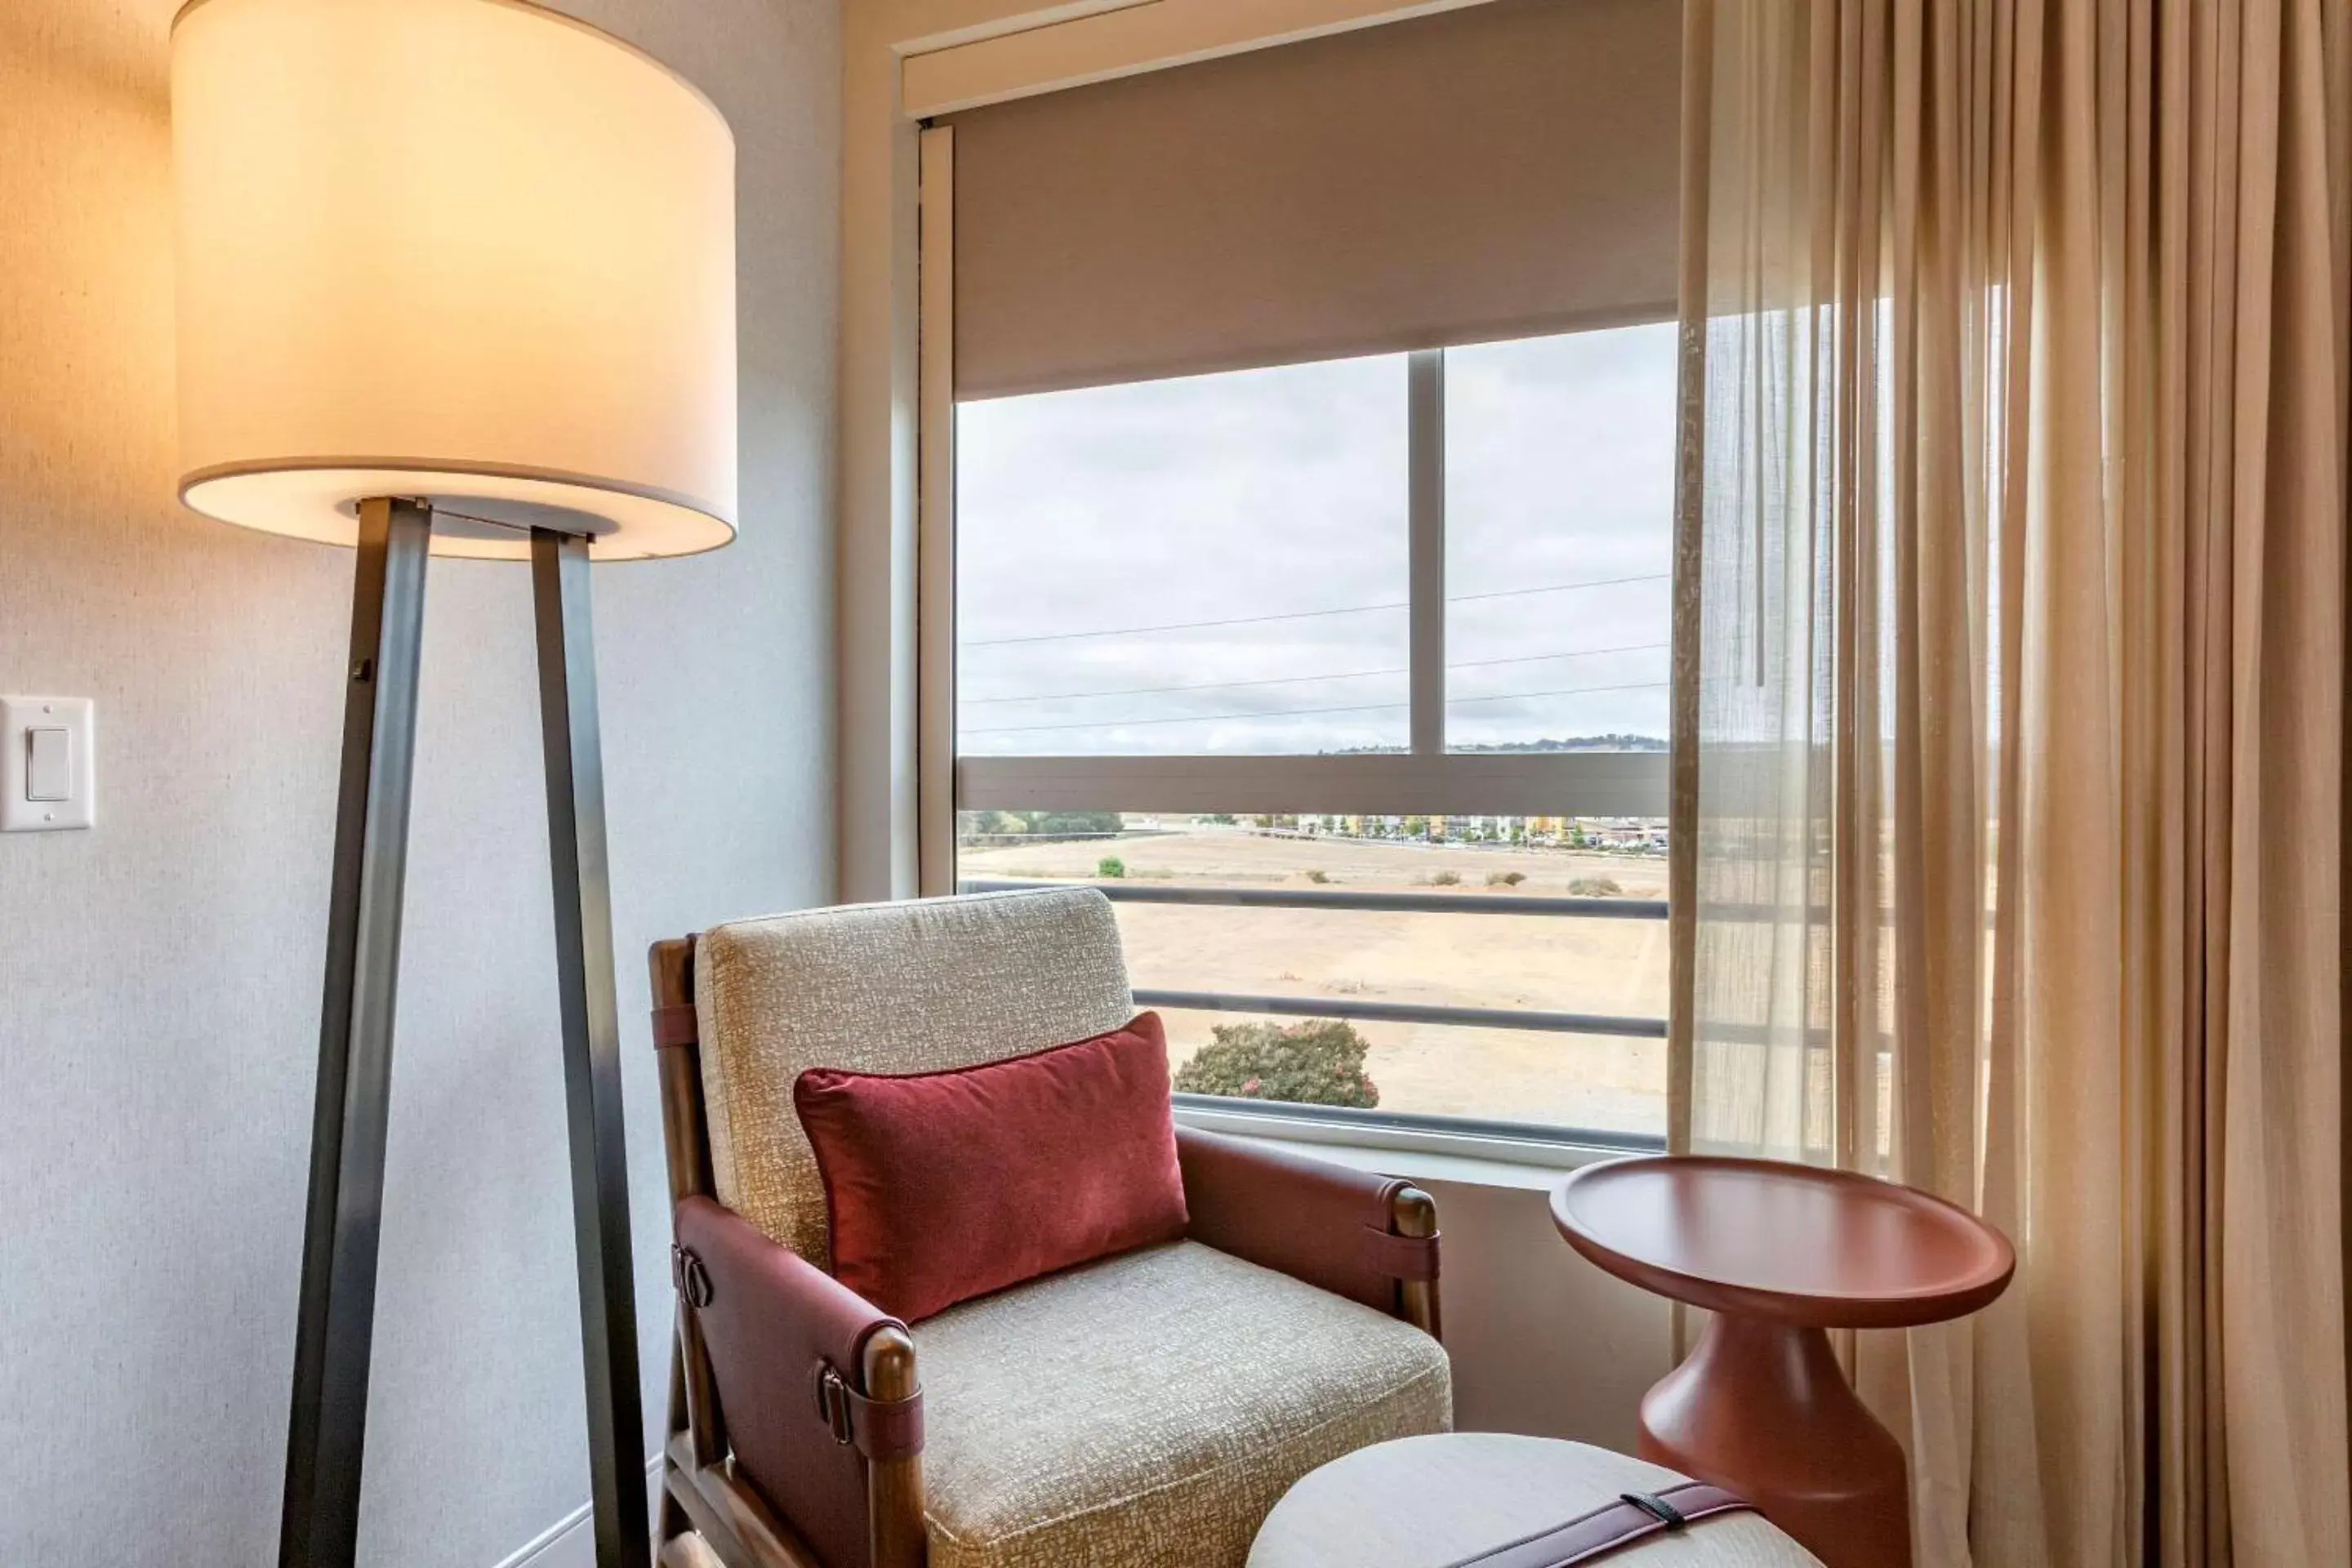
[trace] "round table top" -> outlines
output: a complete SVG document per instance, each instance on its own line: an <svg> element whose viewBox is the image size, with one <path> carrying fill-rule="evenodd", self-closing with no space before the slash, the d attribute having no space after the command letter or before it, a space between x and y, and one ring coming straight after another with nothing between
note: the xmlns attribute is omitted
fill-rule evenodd
<svg viewBox="0 0 2352 1568"><path fill-rule="evenodd" d="M1585 1167L1567 1177L1550 1199L1554 1223L1571 1246L1602 1268L1654 1292L1712 1310L1808 1327L1903 1327L1962 1317L1988 1304L2005 1288L2014 1268L2014 1249L1999 1231L1964 1210L1916 1189L1852 1173L1768 1161L1687 1155L1633 1158Z"/></svg>
<svg viewBox="0 0 2352 1568"><path fill-rule="evenodd" d="M1401 1437L1356 1449L1307 1473L1274 1506L1251 1547L1246 1568L1453 1568L1547 1532L1575 1516L1615 1501L1628 1491L1664 1492L1689 1478L1660 1465L1579 1443L1500 1433L1452 1432ZM1819 1561L1758 1511L1717 1514L1692 1533L1663 1532L1627 1544L1607 1559L1609 1568L1822 1568Z"/></svg>

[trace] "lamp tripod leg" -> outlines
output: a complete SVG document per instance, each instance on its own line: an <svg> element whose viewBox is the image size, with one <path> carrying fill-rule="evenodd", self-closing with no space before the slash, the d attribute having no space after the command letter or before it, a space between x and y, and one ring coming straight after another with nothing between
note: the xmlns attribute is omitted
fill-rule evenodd
<svg viewBox="0 0 2352 1568"><path fill-rule="evenodd" d="M532 531L531 554L578 1268L585 1368L595 1547L598 1568L648 1568L651 1542L637 1352L608 867L591 616L588 542L583 537L541 529Z"/></svg>
<svg viewBox="0 0 2352 1568"><path fill-rule="evenodd" d="M279 1547L280 1568L344 1568L354 1560L383 1194L389 1088L430 512L410 502L375 498L361 505L310 1181Z"/></svg>

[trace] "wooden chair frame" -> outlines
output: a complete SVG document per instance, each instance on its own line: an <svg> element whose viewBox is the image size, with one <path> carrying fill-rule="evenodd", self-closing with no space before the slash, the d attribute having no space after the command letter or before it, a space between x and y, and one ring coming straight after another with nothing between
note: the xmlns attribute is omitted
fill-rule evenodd
<svg viewBox="0 0 2352 1568"><path fill-rule="evenodd" d="M825 1563L733 1461L711 1361L687 1282L681 1279L676 1292L676 1325L661 1501L654 1537L661 1568L707 1568L713 1553L724 1568L850 1568ZM698 1036L693 1026L695 935L654 942L649 956L667 1172L673 1206L697 1196L716 1198ZM867 1568L925 1568L929 1548L919 1453L866 1461ZM913 1339L902 1329L883 1327L866 1340L862 1370L866 1398L878 1403L912 1401L921 1391ZM1390 1235L1424 1241L1438 1236L1434 1200L1418 1188L1398 1183L1388 1199ZM1441 1326L1439 1282L1433 1278L1400 1280L1393 1315L1438 1338Z"/></svg>

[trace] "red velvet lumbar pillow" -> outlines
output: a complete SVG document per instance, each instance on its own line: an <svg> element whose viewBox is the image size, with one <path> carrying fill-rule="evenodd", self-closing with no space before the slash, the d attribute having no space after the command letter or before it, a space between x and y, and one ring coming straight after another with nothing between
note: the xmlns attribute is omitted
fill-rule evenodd
<svg viewBox="0 0 2352 1568"><path fill-rule="evenodd" d="M1171 1110L1169 1067L1161 1022L1148 1011L1118 1031L1012 1058L950 1071L889 1076L820 1067L802 1072L794 1086L795 1107L814 1151L827 1194L835 1276L880 1309L910 1322L964 1300L1117 1252L1181 1237L1188 1223Z"/></svg>

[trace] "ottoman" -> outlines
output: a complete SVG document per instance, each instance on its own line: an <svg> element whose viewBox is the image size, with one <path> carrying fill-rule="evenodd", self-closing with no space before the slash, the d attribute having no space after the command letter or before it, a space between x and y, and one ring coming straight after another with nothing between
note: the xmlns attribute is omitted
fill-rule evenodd
<svg viewBox="0 0 2352 1568"><path fill-rule="evenodd" d="M1307 1474L1274 1508L1256 1536L1247 1568L1454 1568L1615 1502L1624 1492L1657 1494L1686 1483L1688 1479L1653 1464L1587 1445L1504 1434L1458 1433L1405 1437L1358 1450ZM1817 1559L1758 1514L1743 1510L1718 1513L1633 1542L1606 1553L1607 1568L1821 1568ZM1532 1544L1511 1560L1510 1568L1533 1568L1546 1554ZM1576 1561L1554 1552L1547 1562Z"/></svg>

